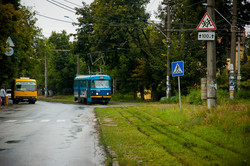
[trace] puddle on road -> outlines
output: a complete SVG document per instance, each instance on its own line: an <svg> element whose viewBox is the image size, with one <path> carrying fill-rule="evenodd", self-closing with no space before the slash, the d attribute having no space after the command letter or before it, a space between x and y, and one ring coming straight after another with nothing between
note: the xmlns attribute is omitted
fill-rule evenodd
<svg viewBox="0 0 250 166"><path fill-rule="evenodd" d="M76 106L76 110L84 110L86 108L82 106L78 106L77 108Z"/></svg>
<svg viewBox="0 0 250 166"><path fill-rule="evenodd" d="M10 141L6 141L5 143L10 144L14 144L22 142L24 140L8 140Z"/></svg>
<svg viewBox="0 0 250 166"><path fill-rule="evenodd" d="M71 134L75 135L80 132L82 132L82 127L84 126L73 126L75 127L71 128L70 132L71 130Z"/></svg>

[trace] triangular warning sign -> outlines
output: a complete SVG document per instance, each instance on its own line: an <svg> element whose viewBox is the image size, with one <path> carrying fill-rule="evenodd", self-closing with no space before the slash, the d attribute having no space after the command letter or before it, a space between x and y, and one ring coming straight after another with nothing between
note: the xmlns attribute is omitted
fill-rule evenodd
<svg viewBox="0 0 250 166"><path fill-rule="evenodd" d="M14 47L15 46L11 38L9 37L8 36L6 43L8 43L10 47Z"/></svg>
<svg viewBox="0 0 250 166"><path fill-rule="evenodd" d="M208 13L205 13L205 14L199 24L196 29L199 30L215 30L217 29L211 18Z"/></svg>
<svg viewBox="0 0 250 166"><path fill-rule="evenodd" d="M174 70L173 74L176 74L183 73L183 72L180 67L178 63L177 64Z"/></svg>

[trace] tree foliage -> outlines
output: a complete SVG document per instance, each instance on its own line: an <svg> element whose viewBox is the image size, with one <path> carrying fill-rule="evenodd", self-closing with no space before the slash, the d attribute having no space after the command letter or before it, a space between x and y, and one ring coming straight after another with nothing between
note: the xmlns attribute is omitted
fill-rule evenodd
<svg viewBox="0 0 250 166"><path fill-rule="evenodd" d="M0 41L1 42L0 47L4 46L8 36L11 37L15 45L14 50L14 54L9 57L1 53L0 66L0 72L1 70L0 79L0 84L7 85L5 86L9 88L11 84L12 79L17 77L24 76L29 77L33 73L32 70L34 69L36 61L33 57L34 57L35 44L36 38L40 37L40 29L35 26L36 18L34 19L35 13L30 11L32 9L21 6L15 7L11 4L5 4L7 5L1 5L1 9L4 6L6 7L5 16L1 15L0 17L4 18L8 26L7 27L0 27L0 31L1 37L5 38ZM6 15L6 11L8 11L7 13ZM18 8L18 10L15 9ZM19 3L14 3L17 4ZM1 24L2 26L2 21Z"/></svg>
<svg viewBox="0 0 250 166"><path fill-rule="evenodd" d="M53 53L50 56L48 62L48 85L49 89L53 90L59 94L72 94L73 92L73 82L76 72L76 58L70 51L71 44L69 40L70 36L68 35L67 35L66 31L62 31L62 33L51 32L53 34L49 37L48 41L52 46L54 49Z"/></svg>
<svg viewBox="0 0 250 166"><path fill-rule="evenodd" d="M10 35L18 30L17 27L18 21L20 18L22 14L20 10L16 10L13 4L7 3L9 4L0 4L0 35L0 59L2 59L7 47L6 42L7 39Z"/></svg>

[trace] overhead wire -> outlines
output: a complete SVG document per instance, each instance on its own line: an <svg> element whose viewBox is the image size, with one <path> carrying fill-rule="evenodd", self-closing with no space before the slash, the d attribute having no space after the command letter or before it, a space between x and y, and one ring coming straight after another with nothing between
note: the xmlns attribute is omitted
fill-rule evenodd
<svg viewBox="0 0 250 166"><path fill-rule="evenodd" d="M55 0L50 0L52 1L63 6L68 8L72 10L76 10L75 9L69 6L59 2Z"/></svg>
<svg viewBox="0 0 250 166"><path fill-rule="evenodd" d="M74 13L76 12L70 9L68 9L57 4L49 0L47 0L48 2L54 4L54 5L59 7L70 12Z"/></svg>
<svg viewBox="0 0 250 166"><path fill-rule="evenodd" d="M69 1L65 0L63 1L65 1L76 6L81 7L83 7L79 5Z"/></svg>
<svg viewBox="0 0 250 166"><path fill-rule="evenodd" d="M73 22L63 20L55 18L54 18L40 14L37 14L37 15L45 18L54 20L63 22L67 23L71 23L72 25Z"/></svg>

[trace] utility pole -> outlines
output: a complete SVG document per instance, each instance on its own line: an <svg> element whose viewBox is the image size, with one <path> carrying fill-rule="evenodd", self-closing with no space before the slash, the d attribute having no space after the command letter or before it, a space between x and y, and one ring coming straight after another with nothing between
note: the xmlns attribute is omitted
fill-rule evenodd
<svg viewBox="0 0 250 166"><path fill-rule="evenodd" d="M239 93L240 89L240 82L241 78L240 73L240 40L241 36L240 31L239 29L238 40L238 69L237 82L238 86L237 84L237 90Z"/></svg>
<svg viewBox="0 0 250 166"><path fill-rule="evenodd" d="M80 73L80 57L79 56L81 55L77 54L77 75L81 74Z"/></svg>
<svg viewBox="0 0 250 166"><path fill-rule="evenodd" d="M236 70L236 62L235 58L236 50L236 30L237 26L236 28L237 16L237 0L233 0L233 12L232 19L231 34L231 64L233 64L234 69L234 73Z"/></svg>
<svg viewBox="0 0 250 166"><path fill-rule="evenodd" d="M48 93L47 84L47 59L45 54L45 97L48 97Z"/></svg>
<svg viewBox="0 0 250 166"><path fill-rule="evenodd" d="M170 76L170 61L169 54L170 50L171 38L170 39L171 32L170 34L171 26L170 10L170 5L168 2L167 15L167 40L166 38L167 46L167 69L166 84L166 97L169 98L171 97L171 91Z"/></svg>
<svg viewBox="0 0 250 166"><path fill-rule="evenodd" d="M207 43L207 104L209 109L217 106L217 90L216 71L216 41L214 40L208 40ZM215 11L214 9L215 5L215 1L213 0L207 0L207 11L213 21L215 22Z"/></svg>
<svg viewBox="0 0 250 166"><path fill-rule="evenodd" d="M233 0L233 14L232 18L231 35L231 56L230 73L230 78L229 76L230 86L231 86L229 90L230 95L229 95L231 99L234 99L235 93L234 84L235 86L235 79L236 63L236 57L235 59L236 51L236 30L237 14L237 0ZM231 70L232 69L234 70Z"/></svg>

